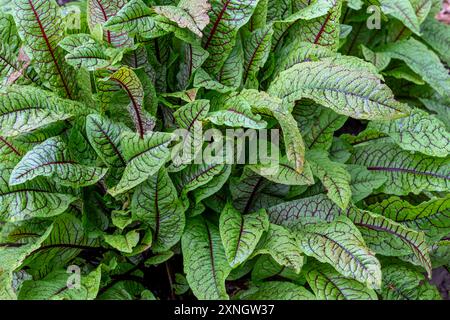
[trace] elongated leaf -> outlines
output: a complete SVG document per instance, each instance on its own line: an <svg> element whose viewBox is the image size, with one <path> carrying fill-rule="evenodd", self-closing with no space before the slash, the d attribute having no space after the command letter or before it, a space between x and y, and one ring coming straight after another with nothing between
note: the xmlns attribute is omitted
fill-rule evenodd
<svg viewBox="0 0 450 320"><path fill-rule="evenodd" d="M297 22L291 32L296 33L296 27L298 26L302 31L300 34L300 40L322 46L327 47L334 51L338 49L338 43L340 28L339 20L341 15L342 0L326 1L331 4L331 8L326 15L306 21L301 21ZM325 7L324 3L319 5Z"/></svg>
<svg viewBox="0 0 450 320"><path fill-rule="evenodd" d="M415 206L406 201L401 199L398 197L392 197L379 203L370 206L369 210L383 215L388 218L401 223L410 228L417 230L424 231L427 237L437 241L446 235L450 232L450 221L449 217L450 213L450 198L448 197L433 199Z"/></svg>
<svg viewBox="0 0 450 320"><path fill-rule="evenodd" d="M101 267L100 267L86 275L81 275L80 287L70 283L70 274L65 270L56 270L48 275L44 278L36 281L31 280L23 282L18 297L19 300L92 300L96 298L100 286L101 272Z"/></svg>
<svg viewBox="0 0 450 320"><path fill-rule="evenodd" d="M131 132L123 132L120 138L121 142L123 155L127 164L125 170L121 179L117 186L108 191L114 196L129 190L141 183L154 174L161 168L168 159L170 153L168 146L172 138L172 134L157 132L149 132L141 138L139 135Z"/></svg>
<svg viewBox="0 0 450 320"><path fill-rule="evenodd" d="M40 128L52 123L70 118L77 115L87 114L89 109L76 102L59 98L47 91L27 86L10 86L4 92L0 92L0 135L8 137L14 136Z"/></svg>
<svg viewBox="0 0 450 320"><path fill-rule="evenodd" d="M270 224L268 232L263 236L254 253L252 256L259 254L268 254L279 264L292 269L297 273L299 273L304 263L304 259L298 243L292 233L288 230L281 226L273 224Z"/></svg>
<svg viewBox="0 0 450 320"><path fill-rule="evenodd" d="M76 198L75 196L63 192L57 189L53 183L43 179L36 179L19 186L10 187L9 184L10 175L15 165L3 163L0 166L0 220L5 221L18 221L30 219L35 217L39 217L43 218L55 216L63 213Z"/></svg>
<svg viewBox="0 0 450 320"><path fill-rule="evenodd" d="M326 152L319 150L312 150L307 153L307 158L310 163L313 174L317 176L328 191L327 196L343 209L347 207L351 198L351 189L350 185L351 177L344 165L330 161L327 156Z"/></svg>
<svg viewBox="0 0 450 320"><path fill-rule="evenodd" d="M258 165L249 165L249 168L256 173L260 175L273 182L286 185L310 185L314 184L314 180L312 171L310 166L308 162L305 162L302 173L298 173L298 171L285 159L281 159L281 161L274 166Z"/></svg>
<svg viewBox="0 0 450 320"><path fill-rule="evenodd" d="M62 49L57 46L58 42L63 39L64 29L64 25L59 7L54 0L15 0L14 18L16 22L18 30L22 39L31 50L33 57L33 63L40 77L48 81L52 88L63 97L73 99L77 97L77 91L76 78L72 68L64 62L63 53Z"/></svg>
<svg viewBox="0 0 450 320"><path fill-rule="evenodd" d="M317 299L324 300L378 300L375 291L352 279L346 278L341 275L328 265L315 263L310 266L308 262L309 266L306 273L306 278L308 283L316 295Z"/></svg>
<svg viewBox="0 0 450 320"><path fill-rule="evenodd" d="M243 173L240 178L232 178L230 185L230 190L232 197L234 206L243 213L248 213L252 211L257 203L259 199L269 194L268 187L269 183L265 178L253 172L249 168L245 168Z"/></svg>
<svg viewBox="0 0 450 320"><path fill-rule="evenodd" d="M305 144L311 149L323 149L328 150L331 146L334 133L336 131L342 127L347 119L347 117L340 115L329 109L321 107L313 103L304 103L294 108L293 115L296 120L305 140Z"/></svg>
<svg viewBox="0 0 450 320"><path fill-rule="evenodd" d="M82 222L77 218L69 213L58 216L52 223L53 227L49 235L45 239L40 246L28 254L24 262L24 266L30 267L30 273L35 279L43 277L52 271L65 267L66 263L76 257L83 249L90 250L88 249L98 248L96 241L88 238L86 231L83 227Z"/></svg>
<svg viewBox="0 0 450 320"><path fill-rule="evenodd" d="M300 230L311 225L320 223L333 221L338 217L343 215L350 219L361 231L365 239L367 239L366 243L377 252L384 253L394 252L402 254L409 252L414 254L419 264L423 266L428 272L431 272L431 265L428 253L429 249L425 241L425 235L421 232L417 232L383 216L362 210L352 205L345 211L342 210L323 195L320 195L284 203L269 208L267 212L272 223L280 224L292 230Z"/></svg>
<svg viewBox="0 0 450 320"><path fill-rule="evenodd" d="M181 142L176 146L174 147L173 154L177 156L172 158L173 164L173 171L182 169L187 164L191 162L202 149L203 139L201 135L202 133L202 122L206 117L210 108L210 104L208 100L196 100L187 104L179 109L174 113L174 117L180 129L183 129L180 135Z"/></svg>
<svg viewBox="0 0 450 320"><path fill-rule="evenodd" d="M450 153L450 135L447 131L444 124L436 117L420 110L414 109L408 117L402 118L391 122L383 121L371 122L368 129L373 129L388 135L399 145L405 150L416 151L423 153L430 156L445 157Z"/></svg>
<svg viewBox="0 0 450 320"><path fill-rule="evenodd" d="M88 16L88 21L89 27L92 33L94 31L97 25L103 26L111 17L115 16L120 9L125 5L127 1L123 0L88 0L87 8ZM125 32L112 32L108 30L103 31L104 36L104 40L110 44L116 47L126 46L132 44L132 39L129 38Z"/></svg>
<svg viewBox="0 0 450 320"><path fill-rule="evenodd" d="M382 51L394 59L398 59L404 61L412 70L418 74L432 87L443 96L449 96L450 88L450 81L447 71L440 61L439 57L425 45L413 38L407 40L403 40L386 46Z"/></svg>
<svg viewBox="0 0 450 320"><path fill-rule="evenodd" d="M182 46L182 51L183 61L180 66L180 70L177 75L177 79L179 84L179 89L186 89L192 76L200 67L204 62L208 56L208 52L206 51L198 45L183 43Z"/></svg>
<svg viewBox="0 0 450 320"><path fill-rule="evenodd" d="M383 284L381 294L384 300L440 300L440 296L436 289L427 282L422 274L402 265L397 265L393 264L383 268Z"/></svg>
<svg viewBox="0 0 450 320"><path fill-rule="evenodd" d="M161 168L158 173L152 176L144 183L139 186L134 193L132 202L133 214L137 216L140 220L149 223L153 231L154 243L153 241L152 250L158 252L162 252L169 249L180 240L185 226L185 217L183 207L178 197L177 192L165 169Z"/></svg>
<svg viewBox="0 0 450 320"><path fill-rule="evenodd" d="M9 182L11 186L21 184L40 176L50 177L64 186L79 187L95 184L99 180L105 175L107 170L97 167L91 167L79 164L72 160L68 159L66 144L58 137L48 139L28 152L16 166L11 174Z"/></svg>
<svg viewBox="0 0 450 320"><path fill-rule="evenodd" d="M106 23L104 25L104 29L119 33L123 33L125 32L131 35L139 34L141 36L145 38L151 38L160 36L166 33L161 27L157 25L151 10L142 0L131 0L126 4L113 16L109 17Z"/></svg>
<svg viewBox="0 0 450 320"><path fill-rule="evenodd" d="M263 209L249 214L243 215L230 204L228 204L223 210L220 217L220 222L219 226L220 234L224 246L227 259L231 267L235 267L243 262L252 254L258 243L264 231L267 231L269 225L267 213Z"/></svg>
<svg viewBox="0 0 450 320"><path fill-rule="evenodd" d="M302 173L304 165L305 151L305 147L304 143L303 138L299 130L296 122L292 115L293 114L282 112L275 112L274 116L278 121L280 125L283 132L283 136L286 149L286 154L288 159L292 164L295 169L298 173Z"/></svg>
<svg viewBox="0 0 450 320"><path fill-rule="evenodd" d="M381 188L382 192L401 195L411 192L417 194L425 190L434 191L443 191L448 190L450 184L449 167L449 163L448 159L430 157L419 154L413 154L407 151L401 150L396 144L382 144L374 143L369 145L357 147L351 161L353 163L365 166L368 170L380 173L387 177L387 181Z"/></svg>
<svg viewBox="0 0 450 320"><path fill-rule="evenodd" d="M86 131L87 137L91 145L105 164L111 167L125 167L127 163L123 155L123 151L121 149L121 141L120 137L122 132L127 131L125 126L115 123L106 118L93 114L87 117L86 124Z"/></svg>
<svg viewBox="0 0 450 320"><path fill-rule="evenodd" d="M267 123L261 119L261 115L256 115L252 113L251 106L246 100L239 96L232 96L224 100L226 101L219 101L219 109L216 109L208 114L208 119L212 122L217 125L226 125L232 127L242 127L256 129L262 129L266 127Z"/></svg>
<svg viewBox="0 0 450 320"><path fill-rule="evenodd" d="M312 256L322 262L329 263L344 276L357 280L372 288L379 288L381 285L381 271L380 264L373 253L366 246L361 234L348 218L340 217L330 223L316 224L308 227L298 235L301 248L306 255Z"/></svg>
<svg viewBox="0 0 450 320"><path fill-rule="evenodd" d="M432 48L438 52L443 61L449 64L450 62L450 26L444 23L438 21L431 16L425 20L421 27L422 37Z"/></svg>
<svg viewBox="0 0 450 320"><path fill-rule="evenodd" d="M236 39L236 43L230 54L223 65L216 77L219 82L225 86L230 88L237 89L241 86L244 69L244 54L243 47L241 39L237 37Z"/></svg>
<svg viewBox="0 0 450 320"><path fill-rule="evenodd" d="M256 75L259 70L265 63L268 57L271 47L271 39L273 34L273 30L271 24L263 28L258 29L253 32L252 33L244 44L244 62L243 83L245 84L249 81L254 81Z"/></svg>
<svg viewBox="0 0 450 320"><path fill-rule="evenodd" d="M93 71L97 69L101 69L106 67L111 64L111 60L110 56L105 53L105 48L99 45L94 43L95 44L86 44L75 48L75 49L65 56L67 63L76 68L84 68L89 71Z"/></svg>
<svg viewBox="0 0 450 320"><path fill-rule="evenodd" d="M273 281L267 281L253 286L248 290L240 294L238 298L245 300L315 300L315 296L305 288L289 282Z"/></svg>
<svg viewBox="0 0 450 320"><path fill-rule="evenodd" d="M384 176L372 171L367 170L365 167L357 165L347 165L347 171L351 174L350 188L351 186L352 199L355 203L365 198L371 194L375 190L381 186L386 182L387 178Z"/></svg>
<svg viewBox="0 0 450 320"><path fill-rule="evenodd" d="M410 0L379 0L383 13L390 15L398 19L406 26L412 31L418 35L420 35L420 24L416 13Z"/></svg>
<svg viewBox="0 0 450 320"><path fill-rule="evenodd" d="M183 254L184 268L188 282L195 296L199 299L207 300L216 299L229 299L225 287L225 280L228 276L231 270L227 260L220 236L218 228L203 219L203 218L199 217L189 221L182 238L182 250Z"/></svg>
<svg viewBox="0 0 450 320"><path fill-rule="evenodd" d="M20 267L29 254L38 249L42 243L48 236L52 230L52 225L41 236L37 236L32 242L27 242L17 246L0 246L0 284L2 288L0 291L0 298L3 300L10 300L17 299L17 295L13 287L13 271Z"/></svg>
<svg viewBox="0 0 450 320"><path fill-rule="evenodd" d="M179 27L188 29L200 37L202 37L202 31L206 26L209 22L208 12L211 8L211 6L207 0L197 0L195 1L181 0L176 7L174 6L157 6L154 8L155 12L163 16L176 23Z"/></svg>
<svg viewBox="0 0 450 320"><path fill-rule="evenodd" d="M206 27L204 31L203 44L204 49L209 52L209 57L205 63L205 68L211 75L216 75L223 65L226 59L233 49L236 35L239 29L248 22L258 2L257 0L211 0L211 11L209 12L210 22Z"/></svg>
<svg viewBox="0 0 450 320"><path fill-rule="evenodd" d="M132 253L134 249L139 242L139 232L132 230L125 234L104 235L105 242L112 246L114 248L122 252L127 253Z"/></svg>
<svg viewBox="0 0 450 320"><path fill-rule="evenodd" d="M225 165L221 163L212 163L210 164L204 163L200 164L194 164L190 165L181 171L176 173L174 176L174 182L178 190L185 194L207 184L217 175L222 173L224 169Z"/></svg>
<svg viewBox="0 0 450 320"><path fill-rule="evenodd" d="M227 93L228 92L233 91L233 88L225 85L221 83L217 80L210 76L206 71L201 68L197 70L197 71L194 78L194 84L193 84L195 88L200 88L202 87L206 89L213 90L223 93Z"/></svg>
<svg viewBox="0 0 450 320"><path fill-rule="evenodd" d="M379 77L369 72L366 67L361 67L361 61L357 59L350 59L345 63L340 63L338 59L324 59L317 62L307 62L299 64L281 73L272 83L268 91L269 94L282 98L284 103L289 105L302 98L309 98L326 107L330 108L338 113L360 119L381 120L395 119L406 115L409 111L407 106L394 100L392 92L386 85L382 84Z"/></svg>
<svg viewBox="0 0 450 320"><path fill-rule="evenodd" d="M143 109L144 97L144 89L142 84L135 72L130 69L126 67L122 67L107 79L116 82L125 90L130 99L130 113L133 120L135 124L136 129L139 134L142 139L144 134L152 129L154 125L152 121L146 116Z"/></svg>

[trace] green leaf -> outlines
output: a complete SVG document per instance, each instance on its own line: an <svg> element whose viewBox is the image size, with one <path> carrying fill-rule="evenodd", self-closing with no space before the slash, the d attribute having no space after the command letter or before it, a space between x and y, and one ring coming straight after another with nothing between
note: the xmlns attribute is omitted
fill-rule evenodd
<svg viewBox="0 0 450 320"><path fill-rule="evenodd" d="M252 113L251 106L246 100L239 96L229 96L219 100L218 104L220 108L212 110L208 115L207 119L217 125L225 125L230 127L260 129L264 129L267 125L266 121L261 120L261 116Z"/></svg>
<svg viewBox="0 0 450 320"><path fill-rule="evenodd" d="M296 106L293 111L293 115L296 120L304 138L306 145L311 149L321 149L328 150L331 146L333 138L334 132L341 128L347 120L347 117L337 114L333 110L319 106L313 103L303 103Z"/></svg>
<svg viewBox="0 0 450 320"><path fill-rule="evenodd" d="M243 300L316 300L315 296L305 288L289 282L275 281L269 281L258 284L254 284L247 291L240 293L239 298Z"/></svg>
<svg viewBox="0 0 450 320"><path fill-rule="evenodd" d="M417 263L422 266L429 272L431 272L431 265L428 253L429 249L426 243L424 234L416 231L400 224L381 215L362 210L353 205L346 210L342 210L323 195L320 195L288 202L271 207L267 210L271 222L282 225L291 230L302 230L308 226L332 221L341 216L345 216L353 222L359 229L370 248L379 253L391 255L403 255L411 252L417 259Z"/></svg>
<svg viewBox="0 0 450 320"><path fill-rule="evenodd" d="M388 218L403 224L409 228L425 232L425 235L435 241L439 240L450 232L450 198L449 196L442 198L438 198L429 200L418 205L414 205L397 197L392 197L381 202L369 206L369 210L383 215Z"/></svg>
<svg viewBox="0 0 450 320"><path fill-rule="evenodd" d="M101 271L101 267L100 267L86 275L80 275L80 283L78 288L76 284L71 283L71 273L65 270L56 270L39 280L28 280L23 283L19 292L18 299L21 300L94 300L96 297L100 287Z"/></svg>
<svg viewBox="0 0 450 320"><path fill-rule="evenodd" d="M40 278L57 269L65 267L67 263L73 259L84 249L88 250L98 248L96 245L96 240L89 238L80 220L69 213L58 216L53 220L51 232L45 239L40 246L27 255L24 265L29 267L29 272L35 279ZM27 237L26 233L22 237ZM30 229L27 233L30 234Z"/></svg>
<svg viewBox="0 0 450 320"><path fill-rule="evenodd" d="M410 116L389 122L385 121L381 121L371 122L367 128L376 130L390 136L402 149L412 151L417 151L430 156L441 157L446 157L450 152L450 136L443 122L436 117L418 109L413 109Z"/></svg>
<svg viewBox="0 0 450 320"><path fill-rule="evenodd" d="M225 287L225 280L228 276L231 270L227 260L220 236L218 228L200 217L188 221L183 237L181 245L183 254L184 268L188 282L195 296L200 300L229 299Z"/></svg>
<svg viewBox="0 0 450 320"><path fill-rule="evenodd" d="M204 62L208 56L208 52L206 51L198 45L191 44L183 42L181 45L182 59L183 59L180 65L180 69L177 75L177 79L179 84L179 89L185 89L187 88L192 77L201 66Z"/></svg>
<svg viewBox="0 0 450 320"><path fill-rule="evenodd" d="M55 0L15 0L14 18L21 38L30 50L33 56L33 64L39 75L43 79L45 79L56 92L63 97L73 99L77 97L77 90L76 77L73 69L64 62L63 50L56 45L63 39L64 31L64 25L60 9Z"/></svg>
<svg viewBox="0 0 450 320"><path fill-rule="evenodd" d="M380 52L375 52L371 50L365 46L361 44L360 46L365 60L371 63L376 67L378 71L380 71L384 70L388 66L391 61L391 60L390 56L384 53Z"/></svg>
<svg viewBox="0 0 450 320"><path fill-rule="evenodd" d="M214 179L214 177L222 173L224 169L225 165L220 163L218 164L214 163L210 164L203 163L201 164L193 164L188 166L184 169L173 176L174 182L178 190L181 190L181 193L187 194L188 192L193 191L200 187L205 185Z"/></svg>
<svg viewBox="0 0 450 320"><path fill-rule="evenodd" d="M50 177L62 185L73 187L79 187L88 186L96 183L105 175L107 170L99 167L91 167L79 164L72 160L68 159L66 145L60 137L54 137L47 140L35 147L24 156L20 162L16 165L11 174L9 182L11 186L19 185L40 176Z"/></svg>
<svg viewBox="0 0 450 320"><path fill-rule="evenodd" d="M450 81L447 71L441 62L438 56L425 45L413 38L397 42L385 46L382 51L394 59L398 59L403 61L415 72L419 75L434 89L443 96L449 96L450 88Z"/></svg>
<svg viewBox="0 0 450 320"><path fill-rule="evenodd" d="M292 269L297 273L299 273L304 263L304 259L298 243L292 233L283 227L275 224L270 224L269 229L265 235L261 239L252 256L260 254L268 254L279 264Z"/></svg>
<svg viewBox="0 0 450 320"><path fill-rule="evenodd" d="M87 8L88 24L91 31L93 33L98 24L102 26L112 17L115 16L122 7L126 4L126 0L87 0ZM108 30L103 30L103 39L108 43L116 47L128 46L132 44L132 39L128 37L126 33L122 32L112 32Z"/></svg>
<svg viewBox="0 0 450 320"><path fill-rule="evenodd" d="M246 84L255 79L258 72L261 67L263 67L269 55L271 47L271 39L273 34L273 30L271 25L266 26L266 27L253 31L246 41L244 43L244 62L243 83Z"/></svg>
<svg viewBox="0 0 450 320"><path fill-rule="evenodd" d="M417 194L423 191L445 191L449 189L450 181L448 174L449 163L448 159L442 158L435 158L419 154L415 154L402 150L396 144L382 143L373 143L368 145L362 145L355 148L355 152L351 159L352 163L364 166L370 171L379 173L387 178L386 182L380 189L380 191L391 194L403 195L412 192Z"/></svg>
<svg viewBox="0 0 450 320"><path fill-rule="evenodd" d="M437 51L441 58L447 65L450 64L450 26L444 23L438 21L431 16L425 20L421 27L422 37L433 49Z"/></svg>
<svg viewBox="0 0 450 320"><path fill-rule="evenodd" d="M341 14L342 0L332 0L325 4L317 2L319 6L325 7L327 5L331 4L331 7L327 13L328 14L310 20L297 22L294 26L293 33L296 34L296 27L303 31L300 34L300 40L329 48L331 50L336 51L338 47L339 41L340 24L339 22Z"/></svg>
<svg viewBox="0 0 450 320"><path fill-rule="evenodd" d="M383 300L441 300L439 293L436 288L430 285L422 274L402 265L391 264L383 268L383 283L381 293Z"/></svg>
<svg viewBox="0 0 450 320"><path fill-rule="evenodd" d="M231 267L235 267L244 262L254 251L264 231L267 231L269 225L267 213L263 210L259 210L253 213L243 215L238 211L229 203L224 208L220 216L219 228L222 241L224 246L227 259Z"/></svg>
<svg viewBox="0 0 450 320"><path fill-rule="evenodd" d="M401 22L413 32L418 35L420 35L420 24L416 13L410 0L379 0L383 13L390 15L401 21Z"/></svg>
<svg viewBox="0 0 450 320"><path fill-rule="evenodd" d="M328 263L332 265L336 270L344 276L354 279L366 284L369 288L379 288L381 284L381 273L380 264L371 250L366 247L364 240L359 231L347 217L339 217L330 223L315 224L297 232L301 248L306 255L312 256L321 262Z"/></svg>
<svg viewBox="0 0 450 320"><path fill-rule="evenodd" d="M236 39L236 43L230 54L225 61L225 62L216 77L216 78L220 83L229 88L236 89L240 88L244 71L244 52L242 43L241 39L237 37Z"/></svg>
<svg viewBox="0 0 450 320"><path fill-rule="evenodd" d="M156 21L151 9L141 0L131 0L126 4L113 16L108 18L107 22L102 26L107 30L119 33L127 33L130 35L134 35L138 34L144 38L154 38L163 35L167 32L159 26Z"/></svg>
<svg viewBox="0 0 450 320"><path fill-rule="evenodd" d="M143 109L144 99L144 89L142 84L136 73L129 68L125 67L122 67L113 74L106 80L109 80L118 83L126 92L130 100L129 111L132 119L135 125L136 129L139 134L142 139L144 134L149 131L154 127L154 122L148 118Z"/></svg>
<svg viewBox="0 0 450 320"><path fill-rule="evenodd" d="M90 110L81 104L70 100L62 99L47 91L28 86L11 86L6 88L4 92L0 92L0 135L7 137L14 136L32 131L58 121L65 120L77 115L87 114Z"/></svg>
<svg viewBox="0 0 450 320"><path fill-rule="evenodd" d="M202 133L203 131L202 122L206 117L210 108L210 104L208 100L202 100L196 100L183 106L176 111L173 115L180 129L182 129L179 135L181 142L174 147L172 154L177 157L172 157L172 163L171 171L178 171L194 160L197 155L202 151L203 140Z"/></svg>
<svg viewBox="0 0 450 320"><path fill-rule="evenodd" d="M40 236L37 236L34 241L22 243L21 245L4 245L0 246L0 284L2 288L0 291L0 298L3 300L16 300L17 296L13 286L13 271L20 267L28 256L34 251L40 248L41 245L48 236L52 230L52 225Z"/></svg>
<svg viewBox="0 0 450 320"><path fill-rule="evenodd" d="M132 201L132 209L133 213L138 219L147 223L152 227L154 240L152 250L156 252L162 252L167 250L180 241L185 225L185 220L184 209L173 184L165 169L161 168L158 173L152 176L142 184L137 187L134 193Z"/></svg>
<svg viewBox="0 0 450 320"><path fill-rule="evenodd" d="M202 87L206 89L213 90L223 93L227 93L228 92L233 91L233 88L225 85L221 83L217 80L210 76L204 69L200 68L195 72L194 82L193 86L196 88L200 88Z"/></svg>
<svg viewBox="0 0 450 320"><path fill-rule="evenodd" d="M198 36L202 38L202 31L206 26L209 22L208 10L211 10L211 5L205 0L187 1L189 0L181 0L178 4L178 6L157 6L153 8L156 13L165 17L174 22L181 28L186 28L191 31Z"/></svg>
<svg viewBox="0 0 450 320"><path fill-rule="evenodd" d="M88 43L77 47L72 51L65 56L67 63L76 68L84 68L91 71L108 67L111 63L111 59L109 55L105 52L105 48L95 43Z"/></svg>
<svg viewBox="0 0 450 320"><path fill-rule="evenodd" d="M140 135L130 132L123 132L120 137L123 155L127 163L125 170L119 183L113 188L109 190L109 193L114 196L118 195L135 187L157 172L164 164L168 160L170 153L168 146L172 138L172 134L159 132L150 132L146 134L141 139Z"/></svg>
<svg viewBox="0 0 450 320"><path fill-rule="evenodd" d="M230 179L230 191L234 206L244 214L248 213L264 206L262 204L264 198L277 199L277 195L283 194L283 191L280 185L272 185L263 177L255 173L249 168L244 168L244 172L240 178L234 177Z"/></svg>
<svg viewBox="0 0 450 320"><path fill-rule="evenodd" d="M377 172L370 171L366 168L362 166L356 165L347 165L346 168L351 176L350 186L351 188L352 200L356 203L362 200L372 194L374 190L375 190L381 186L386 182L387 178L385 176L375 173Z"/></svg>
<svg viewBox="0 0 450 320"><path fill-rule="evenodd" d="M46 218L58 215L66 211L70 204L77 199L74 195L64 193L64 190L60 190L50 181L44 179L38 178L18 186L9 186L10 175L15 165L2 162L0 165L0 221L10 221L14 222L31 219L36 217L41 218Z"/></svg>
<svg viewBox="0 0 450 320"><path fill-rule="evenodd" d="M378 298L375 291L357 281L342 276L331 267L325 264L314 263L312 264L308 263L308 267L306 273L306 278L308 283L318 299L323 300L378 300Z"/></svg>
<svg viewBox="0 0 450 320"><path fill-rule="evenodd" d="M231 0L210 0L211 8L209 14L210 22L204 30L203 44L203 48L209 52L209 56L205 63L204 68L210 74L215 75L219 72L229 54L231 53L235 43L235 38L238 30L248 22L256 7L258 2L257 0L247 0L243 1Z"/></svg>
<svg viewBox="0 0 450 320"><path fill-rule="evenodd" d="M275 112L274 116L278 121L283 133L283 137L286 149L286 154L288 159L291 163L294 168L298 173L302 173L304 169L305 153L305 147L303 139L296 122L292 114L283 112Z"/></svg>
<svg viewBox="0 0 450 320"><path fill-rule="evenodd" d="M248 166L251 170L267 179L276 183L287 185L313 185L314 183L313 172L312 174L311 168L308 162L305 162L302 173L298 173L298 172L284 157L281 161L273 166L268 165L250 165Z"/></svg>
<svg viewBox="0 0 450 320"><path fill-rule="evenodd" d="M120 123L115 123L108 119L95 114L90 114L86 120L86 131L87 137L92 147L107 166L117 168L125 167L127 164L123 154L121 136L122 132L130 130Z"/></svg>
<svg viewBox="0 0 450 320"><path fill-rule="evenodd" d="M281 72L287 70L295 65L314 60L335 56L335 53L328 48L321 46L317 44L310 43L297 40L293 40L293 41L285 45L280 51L279 55L282 59L278 62L273 74L276 76Z"/></svg>
<svg viewBox="0 0 450 320"><path fill-rule="evenodd" d="M346 169L345 165L339 163L333 162L328 158L327 153L321 150L312 150L307 153L307 158L311 166L313 174L319 178L326 189L328 197L336 203L340 208L345 209L348 205L352 196L350 184L351 177Z"/></svg>
<svg viewBox="0 0 450 320"><path fill-rule="evenodd" d="M114 248L122 252L127 253L131 253L133 252L133 248L135 248L139 242L140 236L138 231L134 230L133 230L131 231L130 231L124 235L120 234L108 235L104 235L105 242L112 246Z"/></svg>
<svg viewBox="0 0 450 320"><path fill-rule="evenodd" d="M290 105L303 98L309 98L320 104L333 110L338 113L359 119L380 120L395 119L407 115L408 111L407 106L394 100L393 92L384 84L378 76L370 72L368 67L359 59L347 57L347 60L342 59L324 59L317 61L298 64L283 72L273 80L268 93L282 99L285 104Z"/></svg>

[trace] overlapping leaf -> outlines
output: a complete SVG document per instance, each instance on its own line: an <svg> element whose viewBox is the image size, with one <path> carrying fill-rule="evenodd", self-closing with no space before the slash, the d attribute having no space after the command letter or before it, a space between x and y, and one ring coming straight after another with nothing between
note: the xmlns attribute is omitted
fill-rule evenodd
<svg viewBox="0 0 450 320"><path fill-rule="evenodd" d="M222 241L225 249L225 253L230 266L235 267L243 262L252 254L258 243L264 231L267 231L269 225L267 213L263 210L256 211L256 212L243 215L229 204L223 209L220 217L219 228Z"/></svg>
<svg viewBox="0 0 450 320"><path fill-rule="evenodd" d="M202 218L198 217L189 221L188 222L182 238L182 248L184 264L184 268L188 282L196 297L203 300L222 299L228 299L228 295L225 287L225 280L230 272L231 268L228 263L220 236L218 228Z"/></svg>
<svg viewBox="0 0 450 320"><path fill-rule="evenodd" d="M41 176L50 177L62 185L73 187L80 187L92 185L99 181L106 173L106 169L95 167L86 166L78 163L68 158L66 145L60 137L56 137L48 139L28 152L15 167L11 173L9 184L13 186L21 184Z"/></svg>
<svg viewBox="0 0 450 320"><path fill-rule="evenodd" d="M391 90L381 82L379 76L370 72L368 68L359 59L350 59L343 63L338 59L324 59L317 62L306 62L298 64L283 72L274 80L268 91L269 94L282 98L284 103L291 105L297 100L304 98L309 98L326 107L330 108L338 113L360 119L381 120L386 120L398 118L407 115L409 107L396 101Z"/></svg>

